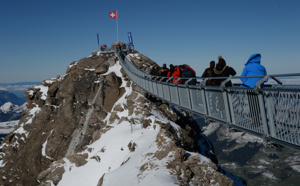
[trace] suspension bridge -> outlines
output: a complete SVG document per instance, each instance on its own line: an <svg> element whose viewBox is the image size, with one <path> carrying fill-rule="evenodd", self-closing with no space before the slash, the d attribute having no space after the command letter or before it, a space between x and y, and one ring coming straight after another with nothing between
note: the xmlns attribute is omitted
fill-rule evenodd
<svg viewBox="0 0 300 186"><path fill-rule="evenodd" d="M269 143L277 144L295 149L300 151L300 85L291 85L282 83L278 78L285 77L300 76L300 74L291 74L258 76L253 76L253 78L261 77L262 79L256 83L256 88L243 88L236 84L231 87L224 87L227 82L233 80L238 80L243 77L236 76L234 77L226 77L220 86L206 86L205 83L209 78L204 79L200 77L196 77L198 83L195 85L189 85L188 83L192 78L186 79L186 84L180 84L172 83L173 77L154 76L147 72L143 71L133 64L128 56L123 59L116 53L121 65L129 78L144 91L162 101L174 106L179 109L187 111L191 114L204 117L206 121L215 121L227 125L232 129L247 132L262 138ZM273 84L267 85L262 89L259 85L268 79L273 79Z"/></svg>

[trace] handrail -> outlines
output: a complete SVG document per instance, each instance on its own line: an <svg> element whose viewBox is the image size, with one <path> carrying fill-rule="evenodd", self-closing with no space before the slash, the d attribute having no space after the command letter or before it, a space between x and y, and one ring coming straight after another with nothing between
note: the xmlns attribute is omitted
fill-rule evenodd
<svg viewBox="0 0 300 186"><path fill-rule="evenodd" d="M123 68L128 77L137 85L149 94L165 102L187 111L192 114L202 116L208 120L215 121L225 124L232 128L247 132L263 138L270 143L274 143L300 150L300 85L292 88L286 86L261 88L225 87L225 83L233 79L262 77L261 82L257 82L258 86L268 78L286 77L293 76L300 76L300 73L294 74L287 74L260 76L242 77L238 76L232 77L222 77L224 80L220 86L206 86L205 84L208 79L218 79L216 78L182 78L187 80L187 82L193 79L203 79L196 85L180 84L172 83L172 77L168 78L167 77L155 76L143 71L133 64L127 55L124 60L116 53ZM164 77L167 81L162 81ZM280 84L280 80L276 83Z"/></svg>

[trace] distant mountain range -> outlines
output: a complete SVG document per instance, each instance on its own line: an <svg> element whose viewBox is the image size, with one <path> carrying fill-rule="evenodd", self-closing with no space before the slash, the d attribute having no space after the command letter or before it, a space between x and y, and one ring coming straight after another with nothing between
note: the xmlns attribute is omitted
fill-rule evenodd
<svg viewBox="0 0 300 186"><path fill-rule="evenodd" d="M29 87L41 84L41 82L19 82L17 83L0 83L0 122L10 122L14 120L18 120L22 118L22 113L26 108L26 102L27 100L24 95L25 91L27 91ZM3 133L1 126L0 128L0 138L8 134L7 133Z"/></svg>
<svg viewBox="0 0 300 186"><path fill-rule="evenodd" d="M40 82L20 82L16 83L0 83L0 90L8 91L9 92L14 94L19 97L24 97L24 92L30 87L34 85L38 85L42 83Z"/></svg>
<svg viewBox="0 0 300 186"><path fill-rule="evenodd" d="M19 120L22 116L22 112L26 109L26 105L25 101L22 105L16 105L10 102L7 102L1 106L0 107L0 122L10 121L15 120Z"/></svg>
<svg viewBox="0 0 300 186"><path fill-rule="evenodd" d="M21 105L26 102L26 98L23 96L24 97L19 97L17 96L13 93L7 92L9 91L0 90L0 106L8 102L9 102L15 105Z"/></svg>

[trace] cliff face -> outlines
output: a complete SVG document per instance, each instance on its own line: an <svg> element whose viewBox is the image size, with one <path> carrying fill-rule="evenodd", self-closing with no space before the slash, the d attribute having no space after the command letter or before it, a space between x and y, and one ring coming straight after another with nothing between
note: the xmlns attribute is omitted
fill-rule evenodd
<svg viewBox="0 0 300 186"><path fill-rule="evenodd" d="M134 185L139 184L172 185L176 183L182 185L192 184L197 185L232 185L233 181L219 172L216 164L217 160L211 149L205 147L205 141L198 127L187 114L183 115L175 112L167 105L149 97L129 80L123 71L113 51L108 53L93 52L91 56L72 63L67 70L66 75L49 80L45 80L41 85L30 88L26 93L27 101L27 109L23 114L17 128L7 136L0 147L0 185ZM135 63L142 63L148 69L156 64L146 57L134 51L130 56Z"/></svg>

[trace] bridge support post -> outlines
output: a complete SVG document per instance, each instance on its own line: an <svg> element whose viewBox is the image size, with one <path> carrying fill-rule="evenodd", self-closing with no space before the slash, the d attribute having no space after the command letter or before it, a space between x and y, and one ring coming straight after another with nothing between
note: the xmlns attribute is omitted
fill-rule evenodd
<svg viewBox="0 0 300 186"><path fill-rule="evenodd" d="M268 117L269 115L268 120L270 132L270 136L272 137L276 137L275 127L272 111L272 100L270 95L268 95L266 101L267 111Z"/></svg>
<svg viewBox="0 0 300 186"><path fill-rule="evenodd" d="M205 117L206 119L209 114L208 110L208 106L207 104L208 102L205 89L204 88L206 80L204 82L203 80L200 84L200 86L199 86L202 97L204 110Z"/></svg>
<svg viewBox="0 0 300 186"><path fill-rule="evenodd" d="M232 94L230 93L228 93L228 102L230 110L231 116L231 121L230 126L231 124L236 125L234 114L234 111L232 103Z"/></svg>
<svg viewBox="0 0 300 186"><path fill-rule="evenodd" d="M223 96L225 111L226 115L226 119L228 126L231 122L231 119L229 105L228 98L228 94L227 90L223 90Z"/></svg>
<svg viewBox="0 0 300 186"><path fill-rule="evenodd" d="M263 92L259 92L258 96L260 109L262 120L263 127L263 131L265 136L269 136L268 126L267 122L266 111L263 98Z"/></svg>

